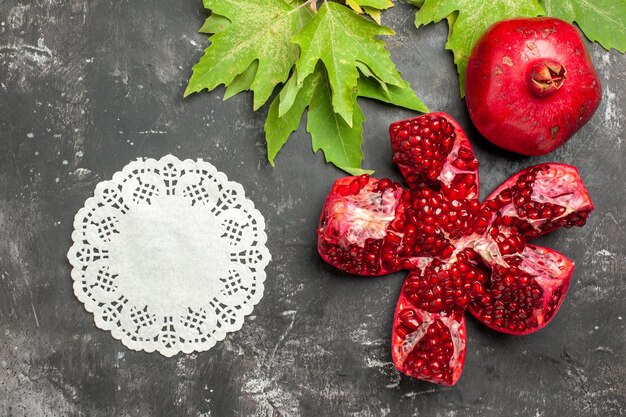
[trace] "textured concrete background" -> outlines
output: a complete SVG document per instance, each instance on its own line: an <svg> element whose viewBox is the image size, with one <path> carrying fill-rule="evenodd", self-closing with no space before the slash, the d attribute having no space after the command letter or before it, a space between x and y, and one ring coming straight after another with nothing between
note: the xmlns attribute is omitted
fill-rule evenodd
<svg viewBox="0 0 626 417"><path fill-rule="evenodd" d="M483 198L509 175L528 165L551 160L577 164L597 207L585 228L556 231L539 242L573 257L578 264L569 294L551 326L529 337L513 337L497 334L468 318L469 345L464 375L454 388L439 387L400 375L390 362L389 340L393 310L404 273L369 280L345 275L324 264L315 253L315 229L323 200L334 178L344 175L310 152L310 140L301 128L279 155L275 170L267 164L262 128L266 111L252 112L250 96L242 95L222 103L223 90L181 99L191 69L208 41L196 32L205 17L199 1L1 0L0 11L0 416L356 416L618 416L626 414L626 333L624 329L626 286L626 251L624 197L626 130L626 57L589 45L604 85L603 101L595 117L567 145L547 157L523 158L502 153L481 139L469 124L450 54L443 49L447 29L445 23L415 30L411 6L401 3L383 17L399 34L387 41L396 64L431 109L449 111L468 131L480 159ZM74 297L66 254L69 247L73 216L97 185L137 157L161 157L170 152L181 158L204 158L242 184L265 217L273 260L268 269L265 296L242 329L206 353L168 357L130 351L93 323L93 318ZM400 177L391 163L386 130L390 122L413 114L365 101L365 165L381 176Z"/></svg>

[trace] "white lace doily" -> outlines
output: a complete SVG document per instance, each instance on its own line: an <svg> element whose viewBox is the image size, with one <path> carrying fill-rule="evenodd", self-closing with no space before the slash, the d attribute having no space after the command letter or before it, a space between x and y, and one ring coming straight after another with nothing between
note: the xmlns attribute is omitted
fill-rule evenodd
<svg viewBox="0 0 626 417"><path fill-rule="evenodd" d="M94 316L96 325L108 331L132 350L157 351L166 356L171 356L181 351L186 353L208 350L229 333L240 329L245 315L250 314L263 295L265 275L264 269L272 257L265 246L266 240L264 217L245 196L242 185L230 181L212 165L204 161L180 160L170 154L159 160L149 159L132 162L110 180L98 183L93 197L89 198L74 219L73 245L68 253L76 296Z"/></svg>

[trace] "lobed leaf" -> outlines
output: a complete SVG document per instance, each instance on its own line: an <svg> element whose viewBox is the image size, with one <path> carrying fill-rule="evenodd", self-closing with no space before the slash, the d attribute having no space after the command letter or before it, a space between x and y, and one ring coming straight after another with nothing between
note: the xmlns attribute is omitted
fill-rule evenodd
<svg viewBox="0 0 626 417"><path fill-rule="evenodd" d="M484 31L495 22L509 18L526 16L531 17L542 15L544 11L537 0L424 0L421 8L417 11L415 23L417 27L437 22L449 16L454 16L451 24L446 48L452 51L459 76L459 81L461 96L464 96L465 86L465 74L470 53L474 45Z"/></svg>
<svg viewBox="0 0 626 417"><path fill-rule="evenodd" d="M258 60L254 60L250 65L244 72L236 76L229 86L227 86L223 99L226 100L239 93L245 91L250 90L251 86L255 79L258 68Z"/></svg>
<svg viewBox="0 0 626 417"><path fill-rule="evenodd" d="M331 92L331 99L334 111L343 117L348 126L352 126L354 110L354 92L359 74L357 67L358 62L366 64L377 77L387 84L402 85L402 80L381 40L375 38L380 35L390 35L394 33L391 29L381 26L358 15L344 6L337 3L324 3L317 14L292 40L301 47L301 55L296 64L299 85L315 71L318 61L322 61L327 71Z"/></svg>
<svg viewBox="0 0 626 417"><path fill-rule="evenodd" d="M575 22L589 39L598 43L608 50L614 48L620 52L626 52L626 1L622 0L540 0L548 16L557 17L570 23Z"/></svg>
<svg viewBox="0 0 626 417"><path fill-rule="evenodd" d="M357 96L373 99L408 109L423 113L430 112L426 106L415 94L408 83L404 81L402 86L389 86L385 89L375 80L363 77L358 80L357 89Z"/></svg>
<svg viewBox="0 0 626 417"><path fill-rule="evenodd" d="M204 23L198 31L200 33L210 34L214 34L222 31L231 23L229 19L223 16L218 15L213 13L208 17L206 18Z"/></svg>
<svg viewBox="0 0 626 417"><path fill-rule="evenodd" d="M364 13L369 15L372 19L380 25L381 23L381 12L394 6L392 0L346 0L345 4L361 15Z"/></svg>
<svg viewBox="0 0 626 417"><path fill-rule="evenodd" d="M193 73L185 92L185 96L206 89L211 90L221 84L228 86L241 74L245 73L254 61L258 61L256 72L248 88L254 92L254 109L257 109L266 102L277 85L287 80L291 69L299 55L299 47L289 41L311 19L312 11L307 7L297 7L297 2L291 5L282 0L205 0L203 4L215 14L229 20L231 24L226 24L222 29L210 37L211 45L205 50L205 54L193 68ZM216 30L215 24L221 19L214 18L205 30Z"/></svg>
<svg viewBox="0 0 626 417"><path fill-rule="evenodd" d="M313 151L322 150L327 161L354 175L370 171L359 168L363 159L362 142L364 117L357 101L357 96L367 97L422 112L428 111L396 69L383 43L377 36L394 34L391 30L359 16L344 6L334 3L325 3L315 16L311 8L303 7L303 0L251 0L244 2L233 0L204 0L204 4L212 13L201 27L200 32L210 34L210 45L194 68L185 95L205 89L211 90L221 84L226 85L225 100L243 91L253 90L255 110L266 102L277 85L285 83L280 92L271 103L265 126L269 162L273 165L277 154L300 124L304 112L308 111L306 130L311 134ZM394 6L390 0L350 0L353 5L377 19L381 10Z"/></svg>
<svg viewBox="0 0 626 417"><path fill-rule="evenodd" d="M360 168L363 155L361 147L362 143L362 125L364 117L356 101L357 96L353 95L354 107L352 126L348 125L342 117L335 113L332 103L330 84L325 69L318 65L313 73L304 80L289 109L281 117L279 114L280 96L276 97L271 105L265 125L266 138L269 162L273 165L276 155L288 140L290 135L297 130L304 112L308 107L308 112L306 130L311 134L313 151L322 150L327 162L331 162L339 168L353 175L369 172ZM298 76L294 72L292 79Z"/></svg>

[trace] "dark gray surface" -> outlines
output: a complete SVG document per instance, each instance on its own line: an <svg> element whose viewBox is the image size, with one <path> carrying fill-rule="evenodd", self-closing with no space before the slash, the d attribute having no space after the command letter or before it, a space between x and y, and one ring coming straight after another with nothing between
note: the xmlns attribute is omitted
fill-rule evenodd
<svg viewBox="0 0 626 417"><path fill-rule="evenodd" d="M444 51L446 24L414 29L412 8L401 3L383 17L399 34L387 42L397 65L431 109L448 111L466 127L479 156L483 198L509 175L528 165L553 160L578 165L597 207L585 228L557 231L540 242L561 251L578 262L572 286L558 315L544 331L522 338L493 333L472 319L468 320L469 343L464 375L454 388L439 387L397 374L390 361L389 340L393 309L405 273L369 280L345 275L324 264L316 254L315 229L322 203L332 181L343 174L310 153L310 139L300 130L284 148L274 170L267 164L262 128L266 112L252 113L250 96L243 95L222 103L223 90L181 99L186 81L207 40L196 32L205 14L198 1L1 0L0 13L0 416L251 416L537 416L618 416L626 414L624 305L626 251L624 199L626 128L626 57L591 44L590 49L604 84L603 102L595 116L566 146L546 157L524 158L502 153L486 143L470 126L458 89L451 54ZM168 357L129 350L96 325L73 294L67 254L74 215L98 184L137 157L158 157L171 153L182 158L204 158L241 184L266 218L273 261L267 269L266 295L242 329L206 353ZM377 175L400 179L388 152L387 124L412 113L365 101L365 166L377 170Z"/></svg>

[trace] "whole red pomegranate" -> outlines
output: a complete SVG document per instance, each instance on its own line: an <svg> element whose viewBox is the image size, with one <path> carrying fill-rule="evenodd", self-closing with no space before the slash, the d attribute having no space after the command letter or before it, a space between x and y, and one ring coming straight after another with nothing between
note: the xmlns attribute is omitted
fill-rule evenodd
<svg viewBox="0 0 626 417"><path fill-rule="evenodd" d="M589 55L576 28L561 20L553 18L517 18L496 23L489 28L476 43L469 59L466 75L466 101L470 116L476 127L483 136L499 147L525 155L541 155L551 152L563 144L592 117L601 100L601 85Z"/></svg>
<svg viewBox="0 0 626 417"><path fill-rule="evenodd" d="M467 309L484 324L501 332L519 335L529 334L542 328L554 317L567 291L574 267L573 262L552 249L529 244L528 241L561 227L582 226L594 207L576 168L565 164L551 163L530 167L509 178L481 204L479 200L478 162L471 146L460 126L446 113L434 113L391 124L390 131L393 157L408 185L408 190L388 179L375 179L366 175L342 178L336 181L325 201L318 231L318 252L325 261L344 271L360 275L384 275L403 269L410 270L397 302L392 335L392 356L396 368L408 375L440 384L453 385L460 376L465 358L466 338L465 313Z"/></svg>

